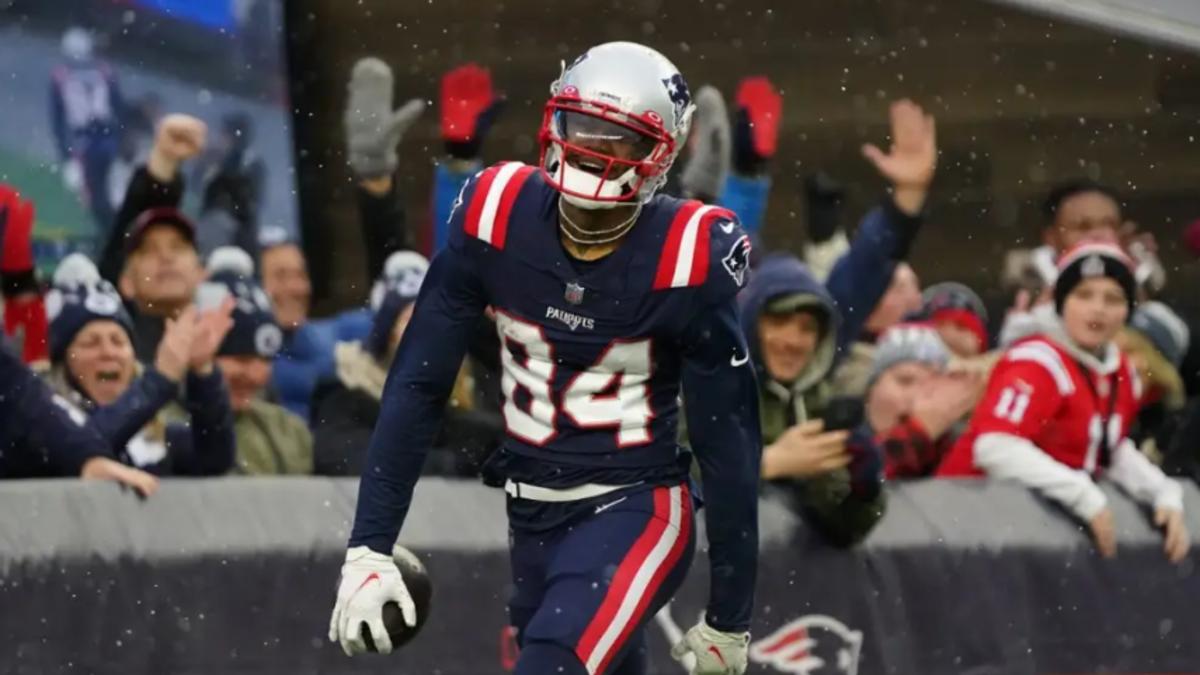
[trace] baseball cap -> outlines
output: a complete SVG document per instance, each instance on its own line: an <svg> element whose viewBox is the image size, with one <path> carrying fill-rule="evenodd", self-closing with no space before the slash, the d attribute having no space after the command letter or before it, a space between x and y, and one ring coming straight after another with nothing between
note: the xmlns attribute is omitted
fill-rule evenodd
<svg viewBox="0 0 1200 675"><path fill-rule="evenodd" d="M181 233L194 248L196 241L196 229L191 220L178 209L171 207L159 207L145 210L137 217L126 236L126 254L134 253L140 245L146 233L150 228L160 226L171 226Z"/></svg>

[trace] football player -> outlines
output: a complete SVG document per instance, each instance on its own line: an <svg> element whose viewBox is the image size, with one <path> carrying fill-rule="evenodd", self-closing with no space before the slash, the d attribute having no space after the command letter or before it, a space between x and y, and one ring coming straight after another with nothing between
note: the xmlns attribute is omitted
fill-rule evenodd
<svg viewBox="0 0 1200 675"><path fill-rule="evenodd" d="M695 657L694 673L742 673L745 669L757 558L757 487L761 449L755 379L739 324L735 296L746 280L751 244L731 211L657 195L686 138L694 107L684 77L666 57L642 45L619 41L594 47L575 60L552 85L541 128L539 166L510 162L488 168L466 183L450 215L448 243L432 263L390 373L368 455L329 635L350 655L364 651L364 624L380 652L392 650L380 613L384 602L398 601L408 624L416 622L413 604L390 555L475 323L490 306L501 341L503 408L507 438L485 467L485 480L506 489L514 588L508 609L521 647L517 675L645 673L643 626L682 584L694 552L697 494L688 479L691 456L676 443L681 388L704 491L712 584L706 614L672 651L679 658Z"/></svg>
<svg viewBox="0 0 1200 675"><path fill-rule="evenodd" d="M1132 261L1114 244L1084 241L1060 258L1053 293L1057 317L1045 333L1018 342L1006 351L992 373L984 398L976 409L968 430L943 461L938 473L944 476L983 475L1018 481L1057 502L1089 526L1100 552L1108 558L1116 553L1116 543L1112 512L1095 480L1104 475L1154 510L1154 524L1164 532L1164 552L1173 563L1183 560L1190 545L1184 521L1182 489L1137 449L1127 435L1140 407L1143 389L1136 369L1113 341L1128 319L1136 299L1136 284Z"/></svg>

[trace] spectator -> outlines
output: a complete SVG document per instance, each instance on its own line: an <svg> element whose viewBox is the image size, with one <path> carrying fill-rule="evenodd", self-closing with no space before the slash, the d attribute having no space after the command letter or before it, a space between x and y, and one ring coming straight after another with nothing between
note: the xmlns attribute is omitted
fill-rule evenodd
<svg viewBox="0 0 1200 675"><path fill-rule="evenodd" d="M273 363L272 386L281 406L303 419L309 419L311 401L318 382L334 373L334 345L340 341L353 341L364 338L370 330L370 311L365 309L348 311L328 319L316 320L309 317L312 289L306 261L300 247L293 242L285 241L265 244L261 257L263 287L274 309L276 319L283 331L283 343Z"/></svg>
<svg viewBox="0 0 1200 675"><path fill-rule="evenodd" d="M168 320L179 316L192 305L196 290L205 276L195 246L195 229L191 221L176 209L165 207L144 211L133 225L128 238L128 258L120 282L121 294L126 299L128 310L132 318L135 353L139 361L149 364L155 357Z"/></svg>
<svg viewBox="0 0 1200 675"><path fill-rule="evenodd" d="M1131 262L1115 244L1085 242L1061 257L1053 293L1058 320L1043 334L1020 341L1006 352L993 372L986 393L966 432L942 463L938 473L947 476L987 476L1018 481L1052 499L1087 524L1103 556L1115 555L1116 541L1112 514L1105 495L1093 481L1104 475L1154 510L1154 523L1164 531L1166 555L1175 563L1183 559L1190 544L1183 522L1182 490L1138 451L1127 435L1142 395L1139 375L1113 342L1135 303L1136 285Z"/></svg>
<svg viewBox="0 0 1200 675"><path fill-rule="evenodd" d="M1043 245L1025 254L1010 255L1010 277L1022 288L1016 307L1006 317L999 339L1001 346L1008 346L1020 338L1037 333L1045 326L1055 323L1054 310L1050 300L1057 273L1057 260L1065 252L1085 241L1100 241L1123 245L1138 259L1134 279L1155 291L1165 283L1165 273L1157 255L1153 237L1147 234L1132 236L1136 228L1125 221L1120 196L1115 189L1088 179L1077 179L1060 182L1050 190L1043 204Z"/></svg>
<svg viewBox="0 0 1200 675"><path fill-rule="evenodd" d="M974 371L949 372L951 354L935 328L925 324L910 324L892 327L880 337L867 387L863 424L857 435L863 443L878 446L886 477L890 479L917 478L932 475L959 432L955 427L973 408L982 392L982 378Z"/></svg>
<svg viewBox="0 0 1200 675"><path fill-rule="evenodd" d="M973 290L962 284L954 282L944 282L928 287L922 294L922 306L919 313L921 320L932 324L942 341L954 357L962 359L971 359L987 351L989 344L987 329L988 315L983 302Z"/></svg>
<svg viewBox="0 0 1200 675"><path fill-rule="evenodd" d="M106 442L91 429L76 422L54 400L51 392L16 356L0 343L0 479L79 476L85 479L113 480L123 486L131 488L144 497L154 495L159 483L153 475L124 465L109 457Z"/></svg>
<svg viewBox="0 0 1200 675"><path fill-rule="evenodd" d="M335 350L336 376L322 383L314 400L314 455L315 473L326 475L360 475L364 461L367 445L380 412L380 401L390 364L407 326L429 261L416 252L397 252L387 262L384 274L374 287L371 300L374 318L370 336L359 342L339 342ZM502 419L497 415L474 411L470 380L464 367L453 391L448 417L425 465L426 474L473 476L503 431Z"/></svg>
<svg viewBox="0 0 1200 675"><path fill-rule="evenodd" d="M398 167L397 144L425 107L423 101L414 98L397 110L393 110L393 79L391 70L379 59L367 58L356 63L348 87L349 94L344 115L348 162L354 174L369 278L379 278L389 253L412 248L402 202L394 177ZM311 403L318 381L334 375L334 346L338 341L352 342L364 338L370 329L371 313L365 309L346 312L327 320L314 320L309 316L312 292L308 264L300 247L293 241L264 232L261 257L263 285L272 303L285 337L274 364L272 383L283 407L305 420L311 419Z"/></svg>
<svg viewBox="0 0 1200 675"><path fill-rule="evenodd" d="M831 296L795 257L774 253L764 259L741 297L743 327L758 374L760 419L763 441L762 476L784 490L799 512L833 542L846 546L861 540L882 516L886 503L878 485L859 485L848 467L855 465L855 453L847 447L848 432L822 421L829 393L827 377L833 366L841 317Z"/></svg>
<svg viewBox="0 0 1200 675"><path fill-rule="evenodd" d="M736 109L733 130L733 171L727 174L719 200L720 204L737 213L744 229L757 242L760 238L771 182L768 172L769 164L777 149L778 131L782 118L782 98L769 79L762 75L742 79L735 96Z"/></svg>
<svg viewBox="0 0 1200 675"><path fill-rule="evenodd" d="M145 165L135 170L126 190L125 195L98 263L102 277L120 288L118 283L126 266L126 256L133 248L129 242L147 210L163 208L177 209L180 205L184 187L180 172L181 164L201 152L206 142L207 128L203 122L187 115L172 114L166 116L158 123L153 144Z"/></svg>
<svg viewBox="0 0 1200 675"><path fill-rule="evenodd" d="M875 360L875 339L888 329L902 322L905 317L919 311L922 305L922 297L918 278L911 266L903 262L895 263L890 283L884 293L865 320L862 333L856 337L844 360L834 375L833 384L834 395L840 398L859 398L864 397Z"/></svg>
<svg viewBox="0 0 1200 675"><path fill-rule="evenodd" d="M160 122L147 164L134 172L99 266L102 277L118 286L133 321L135 354L142 363L152 363L167 319L175 317L192 304L196 288L204 277L195 243L196 235L194 224L177 207L182 195L182 180L179 176L180 163L201 150L207 129L199 120L182 115L169 115Z"/></svg>
<svg viewBox="0 0 1200 675"><path fill-rule="evenodd" d="M221 375L214 369L213 356L228 328L231 305L199 317L193 308L186 309L175 319L169 319L153 365L140 369L132 349L132 323L114 289L91 266L90 273L67 280L64 273L92 265L78 253L61 264L55 287L46 299L50 312L50 384L74 414L86 419L86 425L104 439L110 452L127 464L160 475L218 475L229 471L234 455L233 420ZM187 423L169 421L165 408L176 399L181 385L186 385L184 405L190 417Z"/></svg>
<svg viewBox="0 0 1200 675"><path fill-rule="evenodd" d="M217 361L230 392L237 448L234 472L241 474L311 474L313 466L312 438L305 421L280 406L263 400L262 396L271 380L272 364L284 336L275 321L267 294L253 281L253 263L248 254L239 249L225 248L214 251L209 263L210 280L201 287L198 300L202 306L214 306L230 298L234 299L233 324L217 352Z"/></svg>

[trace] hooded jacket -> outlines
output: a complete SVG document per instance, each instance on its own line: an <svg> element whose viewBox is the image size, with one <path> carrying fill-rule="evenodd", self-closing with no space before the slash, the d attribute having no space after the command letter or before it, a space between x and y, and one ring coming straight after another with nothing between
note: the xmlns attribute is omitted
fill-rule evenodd
<svg viewBox="0 0 1200 675"><path fill-rule="evenodd" d="M820 417L829 401L829 376L835 363L839 338L843 326L837 306L830 294L796 257L784 254L773 254L764 258L740 299L743 329L758 376L761 429L764 446L773 443L791 426ZM804 480L781 481L768 489L780 491L797 511L833 544L846 546L861 541L883 515L886 504L884 492L856 490L849 469L843 468ZM794 382L782 383L771 378L765 367L758 329L758 320L768 303L776 297L801 295L798 309L810 309L821 317L821 336L808 364ZM848 452L855 453L856 449L848 446Z"/></svg>
<svg viewBox="0 0 1200 675"><path fill-rule="evenodd" d="M833 298L800 261L787 254L773 254L765 257L740 299L743 328L757 372L760 389L760 417L764 444L774 442L791 424L801 423L820 416L828 399L827 378L835 362L841 319ZM779 296L806 295L800 308L811 310L821 318L821 336L810 360L799 377L792 383L783 383L773 379L767 372L758 333L758 320L769 301Z"/></svg>

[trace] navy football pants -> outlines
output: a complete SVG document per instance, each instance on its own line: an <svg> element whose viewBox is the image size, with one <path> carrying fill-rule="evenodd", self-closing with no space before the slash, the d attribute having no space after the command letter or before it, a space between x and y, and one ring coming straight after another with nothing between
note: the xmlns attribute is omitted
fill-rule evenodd
<svg viewBox="0 0 1200 675"><path fill-rule="evenodd" d="M515 591L508 608L521 650L515 670L515 675L640 675L646 671L644 626L673 595L685 579L695 548L692 500L686 484L624 494L614 493L611 499L601 499L591 515L546 532L513 531L510 548Z"/></svg>

